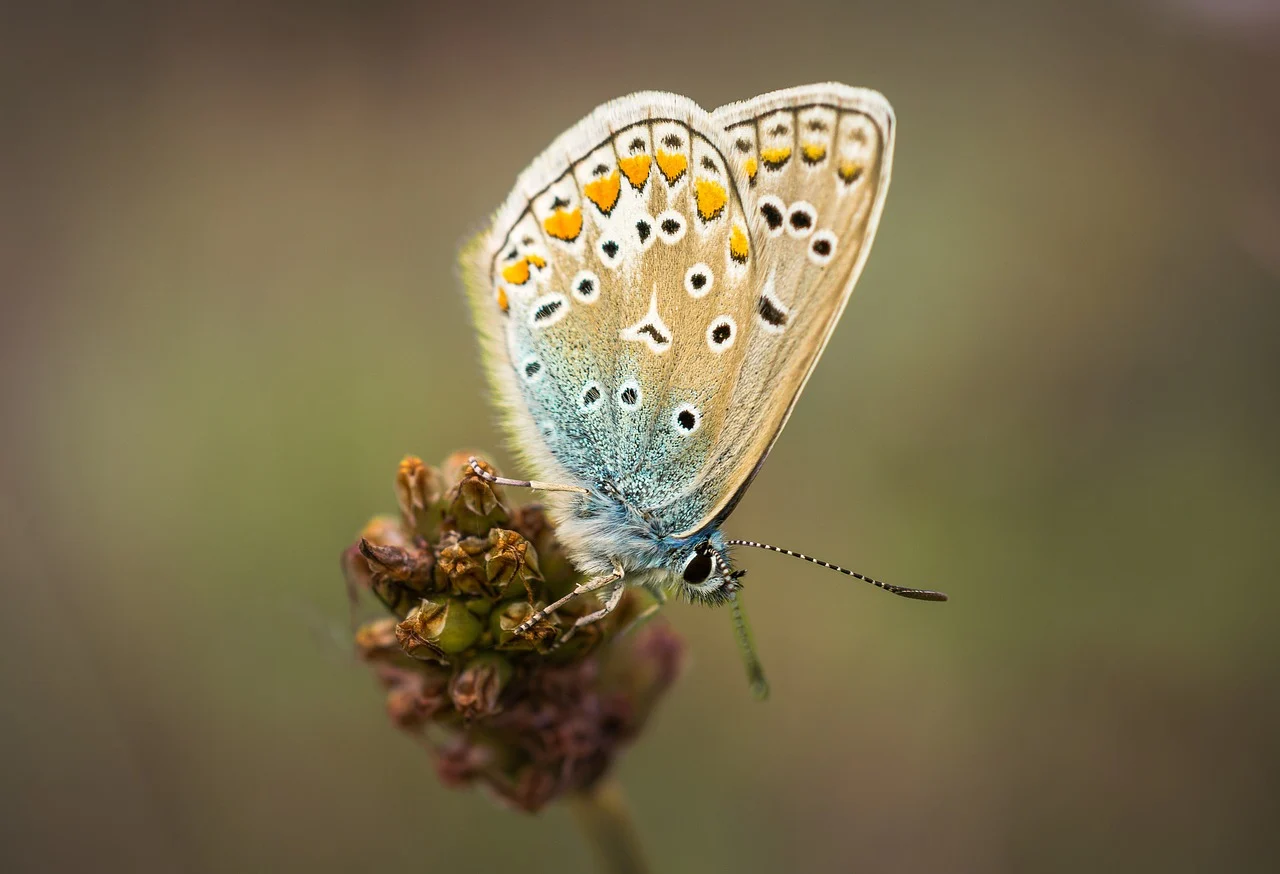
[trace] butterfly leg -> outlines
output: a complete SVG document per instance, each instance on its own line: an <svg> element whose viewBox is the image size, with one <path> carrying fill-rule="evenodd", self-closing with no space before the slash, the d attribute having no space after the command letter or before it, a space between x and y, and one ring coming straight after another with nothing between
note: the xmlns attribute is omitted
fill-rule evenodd
<svg viewBox="0 0 1280 874"><path fill-rule="evenodd" d="M562 491L589 494L589 490L581 487L528 480L518 480L494 475L480 466L479 460L472 455L469 459L469 464L474 474L488 482L499 485L527 488L543 491Z"/></svg>
<svg viewBox="0 0 1280 874"><path fill-rule="evenodd" d="M625 587L622 583L618 581L604 599L604 606L599 610L581 617L575 621L574 629L599 621L614 611L620 603Z"/></svg>
<svg viewBox="0 0 1280 874"><path fill-rule="evenodd" d="M626 587L619 581L608 594L601 609L594 612L578 618L570 629L556 641L551 649L552 653L571 640L579 628L589 625L606 617L616 609L620 603Z"/></svg>
<svg viewBox="0 0 1280 874"><path fill-rule="evenodd" d="M593 592L615 583L621 588L620 582L624 576L623 567L615 561L613 573L598 577L576 586L571 592L547 606L534 612L528 619L514 630L517 635L524 634L535 624L567 603L574 598L586 593Z"/></svg>

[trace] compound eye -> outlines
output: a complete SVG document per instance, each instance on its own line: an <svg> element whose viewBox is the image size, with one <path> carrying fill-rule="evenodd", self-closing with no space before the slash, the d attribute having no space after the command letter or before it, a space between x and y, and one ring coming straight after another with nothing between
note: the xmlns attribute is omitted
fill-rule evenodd
<svg viewBox="0 0 1280 874"><path fill-rule="evenodd" d="M711 553L705 544L700 544L686 563L683 572L684 581L691 584L698 584L706 581L712 573L713 565Z"/></svg>

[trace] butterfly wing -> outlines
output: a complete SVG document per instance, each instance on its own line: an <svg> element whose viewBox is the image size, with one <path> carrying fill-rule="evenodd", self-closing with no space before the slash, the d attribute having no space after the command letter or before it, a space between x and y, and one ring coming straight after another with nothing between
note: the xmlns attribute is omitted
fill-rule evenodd
<svg viewBox="0 0 1280 874"><path fill-rule="evenodd" d="M759 256L752 264L750 318L739 324L744 353L736 373L721 388L727 412L710 454L686 492L656 514L682 536L722 521L734 508L777 439L837 323L869 253L890 180L895 125L891 107L879 93L837 84L821 84L779 91L717 109L711 118L725 133L725 148L751 218L752 239Z"/></svg>
<svg viewBox="0 0 1280 874"><path fill-rule="evenodd" d="M597 486L607 480L664 533L683 536L717 523L730 513L774 443L834 328L867 256L890 177L894 118L887 102L874 92L831 84L780 91L707 113L683 97L645 92L605 104L554 142L521 176L509 199L464 257L471 301L495 393L522 459L538 479Z"/></svg>
<svg viewBox="0 0 1280 874"><path fill-rule="evenodd" d="M608 480L631 507L649 508L677 506L711 456L728 415L720 374L736 372L747 350L737 334L749 321L753 300L753 249L747 214L725 151L722 127L692 101L667 93L642 93L605 104L558 139L524 173L487 232L471 245L462 259L490 378L517 450L536 478L592 486Z"/></svg>

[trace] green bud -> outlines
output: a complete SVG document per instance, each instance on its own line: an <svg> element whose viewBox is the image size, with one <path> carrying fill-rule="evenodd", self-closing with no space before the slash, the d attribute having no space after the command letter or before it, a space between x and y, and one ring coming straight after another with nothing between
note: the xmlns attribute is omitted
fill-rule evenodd
<svg viewBox="0 0 1280 874"><path fill-rule="evenodd" d="M468 610L482 620L489 616L494 606L494 601L478 598L466 601L465 604Z"/></svg>
<svg viewBox="0 0 1280 874"><path fill-rule="evenodd" d="M482 623L466 606L461 600L454 598L423 599L396 628L398 640L407 653L417 658L429 657L433 654L457 654L467 649L475 643L483 629Z"/></svg>

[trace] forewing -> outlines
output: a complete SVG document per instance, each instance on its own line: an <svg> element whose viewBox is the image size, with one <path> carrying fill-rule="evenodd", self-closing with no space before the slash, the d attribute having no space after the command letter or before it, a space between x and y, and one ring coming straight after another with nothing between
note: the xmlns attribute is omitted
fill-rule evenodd
<svg viewBox="0 0 1280 874"><path fill-rule="evenodd" d="M711 118L724 133L723 143L749 215L752 243L758 258L751 263L749 316L739 321L742 355L728 381L717 389L726 393L724 420L697 476L686 492L655 513L673 533L688 534L723 520L733 509L776 440L839 319L869 252L889 184L895 122L889 104L878 92L825 83L777 92L717 109Z"/></svg>
<svg viewBox="0 0 1280 874"><path fill-rule="evenodd" d="M607 103L562 136L524 172L490 228L464 255L473 312L482 337L488 371L517 448L537 479L615 485L626 502L639 509L668 506L687 495L713 455L728 418L726 374L737 373L747 349L737 334L750 320L754 302L751 234L737 179L728 166L722 126L689 100L671 94L643 93Z"/></svg>

